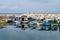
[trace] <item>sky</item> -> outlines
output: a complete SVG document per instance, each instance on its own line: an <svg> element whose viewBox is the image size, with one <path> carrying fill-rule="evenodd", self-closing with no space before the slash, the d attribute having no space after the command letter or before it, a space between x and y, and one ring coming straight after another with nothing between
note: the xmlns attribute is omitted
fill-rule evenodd
<svg viewBox="0 0 60 40"><path fill-rule="evenodd" d="M34 13L60 13L60 0L0 0L0 13L23 13L27 12Z"/></svg>

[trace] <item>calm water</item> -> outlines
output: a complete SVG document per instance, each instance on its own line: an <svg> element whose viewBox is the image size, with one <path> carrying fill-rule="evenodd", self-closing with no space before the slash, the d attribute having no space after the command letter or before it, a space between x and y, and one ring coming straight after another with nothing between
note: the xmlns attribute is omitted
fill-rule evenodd
<svg viewBox="0 0 60 40"><path fill-rule="evenodd" d="M25 29L27 30L22 30L19 28L14 28L14 26L7 26L7 28L0 29L0 40L60 40L60 35L59 31L41 31L33 30Z"/></svg>

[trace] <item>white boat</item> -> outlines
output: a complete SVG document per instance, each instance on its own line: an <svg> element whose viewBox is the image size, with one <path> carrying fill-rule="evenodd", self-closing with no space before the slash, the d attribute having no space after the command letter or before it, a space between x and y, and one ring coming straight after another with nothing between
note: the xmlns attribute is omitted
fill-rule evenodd
<svg viewBox="0 0 60 40"><path fill-rule="evenodd" d="M13 21L17 24L20 24L20 22L18 21Z"/></svg>

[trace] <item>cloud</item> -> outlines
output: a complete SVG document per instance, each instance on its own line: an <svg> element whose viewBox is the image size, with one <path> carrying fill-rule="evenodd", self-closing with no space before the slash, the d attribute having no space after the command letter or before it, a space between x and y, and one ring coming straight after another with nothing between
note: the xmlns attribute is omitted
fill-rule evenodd
<svg viewBox="0 0 60 40"><path fill-rule="evenodd" d="M0 9L9 9L13 10L19 8L16 6L0 6Z"/></svg>
<svg viewBox="0 0 60 40"><path fill-rule="evenodd" d="M17 12L32 12L36 13L34 12L38 13L36 12L41 13L60 13L60 0L0 0L0 10L4 10L2 11L0 11L1 12L3 12L5 10L7 14L7 12L11 12L13 11L14 13ZM8 10L9 11L7 11L7 10Z"/></svg>

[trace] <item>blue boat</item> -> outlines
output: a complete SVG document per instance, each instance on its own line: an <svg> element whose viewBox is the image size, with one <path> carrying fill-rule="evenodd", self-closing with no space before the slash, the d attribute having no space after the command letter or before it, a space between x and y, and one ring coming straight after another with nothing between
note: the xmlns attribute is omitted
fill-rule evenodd
<svg viewBox="0 0 60 40"><path fill-rule="evenodd" d="M15 21L15 18L10 18L11 21Z"/></svg>
<svg viewBox="0 0 60 40"><path fill-rule="evenodd" d="M20 17L16 17L15 20L17 21L21 19Z"/></svg>
<svg viewBox="0 0 60 40"><path fill-rule="evenodd" d="M50 30L51 29L51 25L52 21L48 21L47 23L46 20L43 24L44 29L46 30Z"/></svg>

